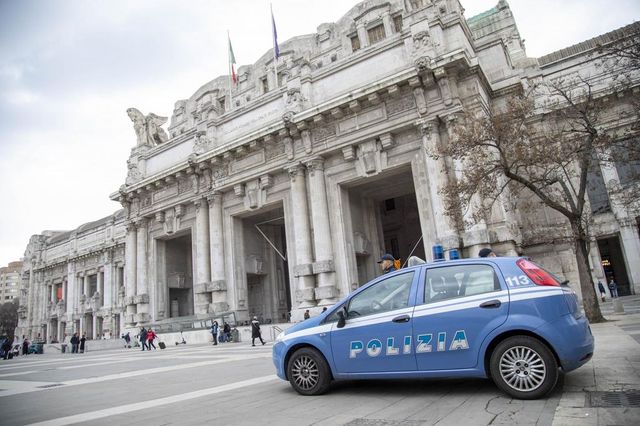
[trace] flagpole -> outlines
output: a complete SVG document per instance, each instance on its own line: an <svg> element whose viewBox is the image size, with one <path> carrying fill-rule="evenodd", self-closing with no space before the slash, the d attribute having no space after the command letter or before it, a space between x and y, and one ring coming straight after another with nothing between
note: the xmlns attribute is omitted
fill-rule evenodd
<svg viewBox="0 0 640 426"><path fill-rule="evenodd" d="M272 36L274 45L273 48L274 71L274 75L275 79L274 86L276 90L279 86L278 78L277 63L277 59L276 50L277 46L276 44L277 42L275 32L275 23L273 14L272 3L270 3L271 14L272 22Z"/></svg>
<svg viewBox="0 0 640 426"><path fill-rule="evenodd" d="M232 84L232 73L231 52L231 46L229 30L227 30L228 36L228 73L229 97L230 103L229 110L233 109L233 105Z"/></svg>

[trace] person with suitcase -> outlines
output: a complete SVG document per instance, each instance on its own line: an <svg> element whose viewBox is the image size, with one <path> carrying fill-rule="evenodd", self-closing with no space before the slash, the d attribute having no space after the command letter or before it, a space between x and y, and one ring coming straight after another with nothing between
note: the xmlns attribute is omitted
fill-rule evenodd
<svg viewBox="0 0 640 426"><path fill-rule="evenodd" d="M150 328L147 331L147 344L148 350L151 350L152 345L153 347L154 348L152 349L157 350L156 345L155 347L154 341L157 337L157 336L154 331Z"/></svg>

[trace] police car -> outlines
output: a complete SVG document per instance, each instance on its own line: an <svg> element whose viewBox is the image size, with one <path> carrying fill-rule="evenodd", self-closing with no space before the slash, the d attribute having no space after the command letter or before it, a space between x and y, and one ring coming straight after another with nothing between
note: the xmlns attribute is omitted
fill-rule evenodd
<svg viewBox="0 0 640 426"><path fill-rule="evenodd" d="M579 308L575 292L527 258L480 258L431 263L403 269L382 276L366 284L322 314L295 325L279 334L273 348L273 359L279 378L288 381L297 392L304 395L316 395L327 391L332 380L356 379L470 377L491 377L497 386L513 398L534 399L544 396L555 387L560 369L566 372L579 368L593 356L594 342L588 322Z"/></svg>

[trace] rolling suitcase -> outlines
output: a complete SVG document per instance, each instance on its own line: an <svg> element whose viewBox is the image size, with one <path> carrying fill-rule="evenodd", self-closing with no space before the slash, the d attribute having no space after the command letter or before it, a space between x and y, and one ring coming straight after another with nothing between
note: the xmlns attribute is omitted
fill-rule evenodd
<svg viewBox="0 0 640 426"><path fill-rule="evenodd" d="M162 350L166 348L166 346L164 342L159 342L158 344L160 349Z"/></svg>

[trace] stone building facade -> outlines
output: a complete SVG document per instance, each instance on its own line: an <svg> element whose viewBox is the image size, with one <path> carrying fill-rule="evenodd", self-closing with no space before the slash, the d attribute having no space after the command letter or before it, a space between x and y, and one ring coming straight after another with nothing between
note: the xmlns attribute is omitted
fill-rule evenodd
<svg viewBox="0 0 640 426"><path fill-rule="evenodd" d="M125 229L123 211L119 210L111 216L83 225L72 231L47 231L31 237L23 258L22 283L23 291L20 303L17 334L45 338L49 341L58 341L74 332L85 333L88 338L119 337L123 319L124 287L124 243Z"/></svg>
<svg viewBox="0 0 640 426"><path fill-rule="evenodd" d="M21 289L21 281L22 261L14 261L16 262L11 262L5 267L0 267L0 304L12 301L20 297Z"/></svg>
<svg viewBox="0 0 640 426"><path fill-rule="evenodd" d="M74 320L78 326L113 331L118 320L121 328L175 318L232 314L241 322L255 315L265 322L299 321L307 308L313 311L331 304L378 274L376 260L386 251L403 260L411 254L430 259L431 246L436 242L471 257L488 245L501 255L527 254L573 282L578 280L571 246L528 244L525 226L530 223L504 201L491 218L461 231L444 214L440 188L456 174L450 160L427 155L438 144L456 143L451 124L467 104L495 102L536 78L549 78L589 70L597 43L589 41L540 58L528 58L507 2L468 20L458 0L369 0L357 4L337 22L320 25L316 34L295 37L281 44L277 64L270 50L254 64L238 68L238 83L230 93L227 75L206 83L189 98L176 102L166 136L157 126L166 120L151 114L146 117L133 108L128 110L139 140L129 156L127 181L109 197L124 207L107 224L95 226L99 235L83 259L75 245L81 233L32 237L25 261L25 280L29 282L29 308L23 312L25 324L41 326L57 315L58 329ZM640 291L640 254L636 208L612 206L598 218L600 238L618 238L617 258L609 261L624 266L629 292ZM80 291L103 267L102 287L110 281L111 295ZM55 286L62 283L73 303L49 306ZM541 207L537 226L559 226L560 220ZM55 238L62 238L67 245L56 264L49 253ZM603 275L601 251L594 241L593 275ZM616 170L606 169L605 195ZM622 106L633 94L618 94ZM601 36L609 40L623 35L615 32Z"/></svg>

